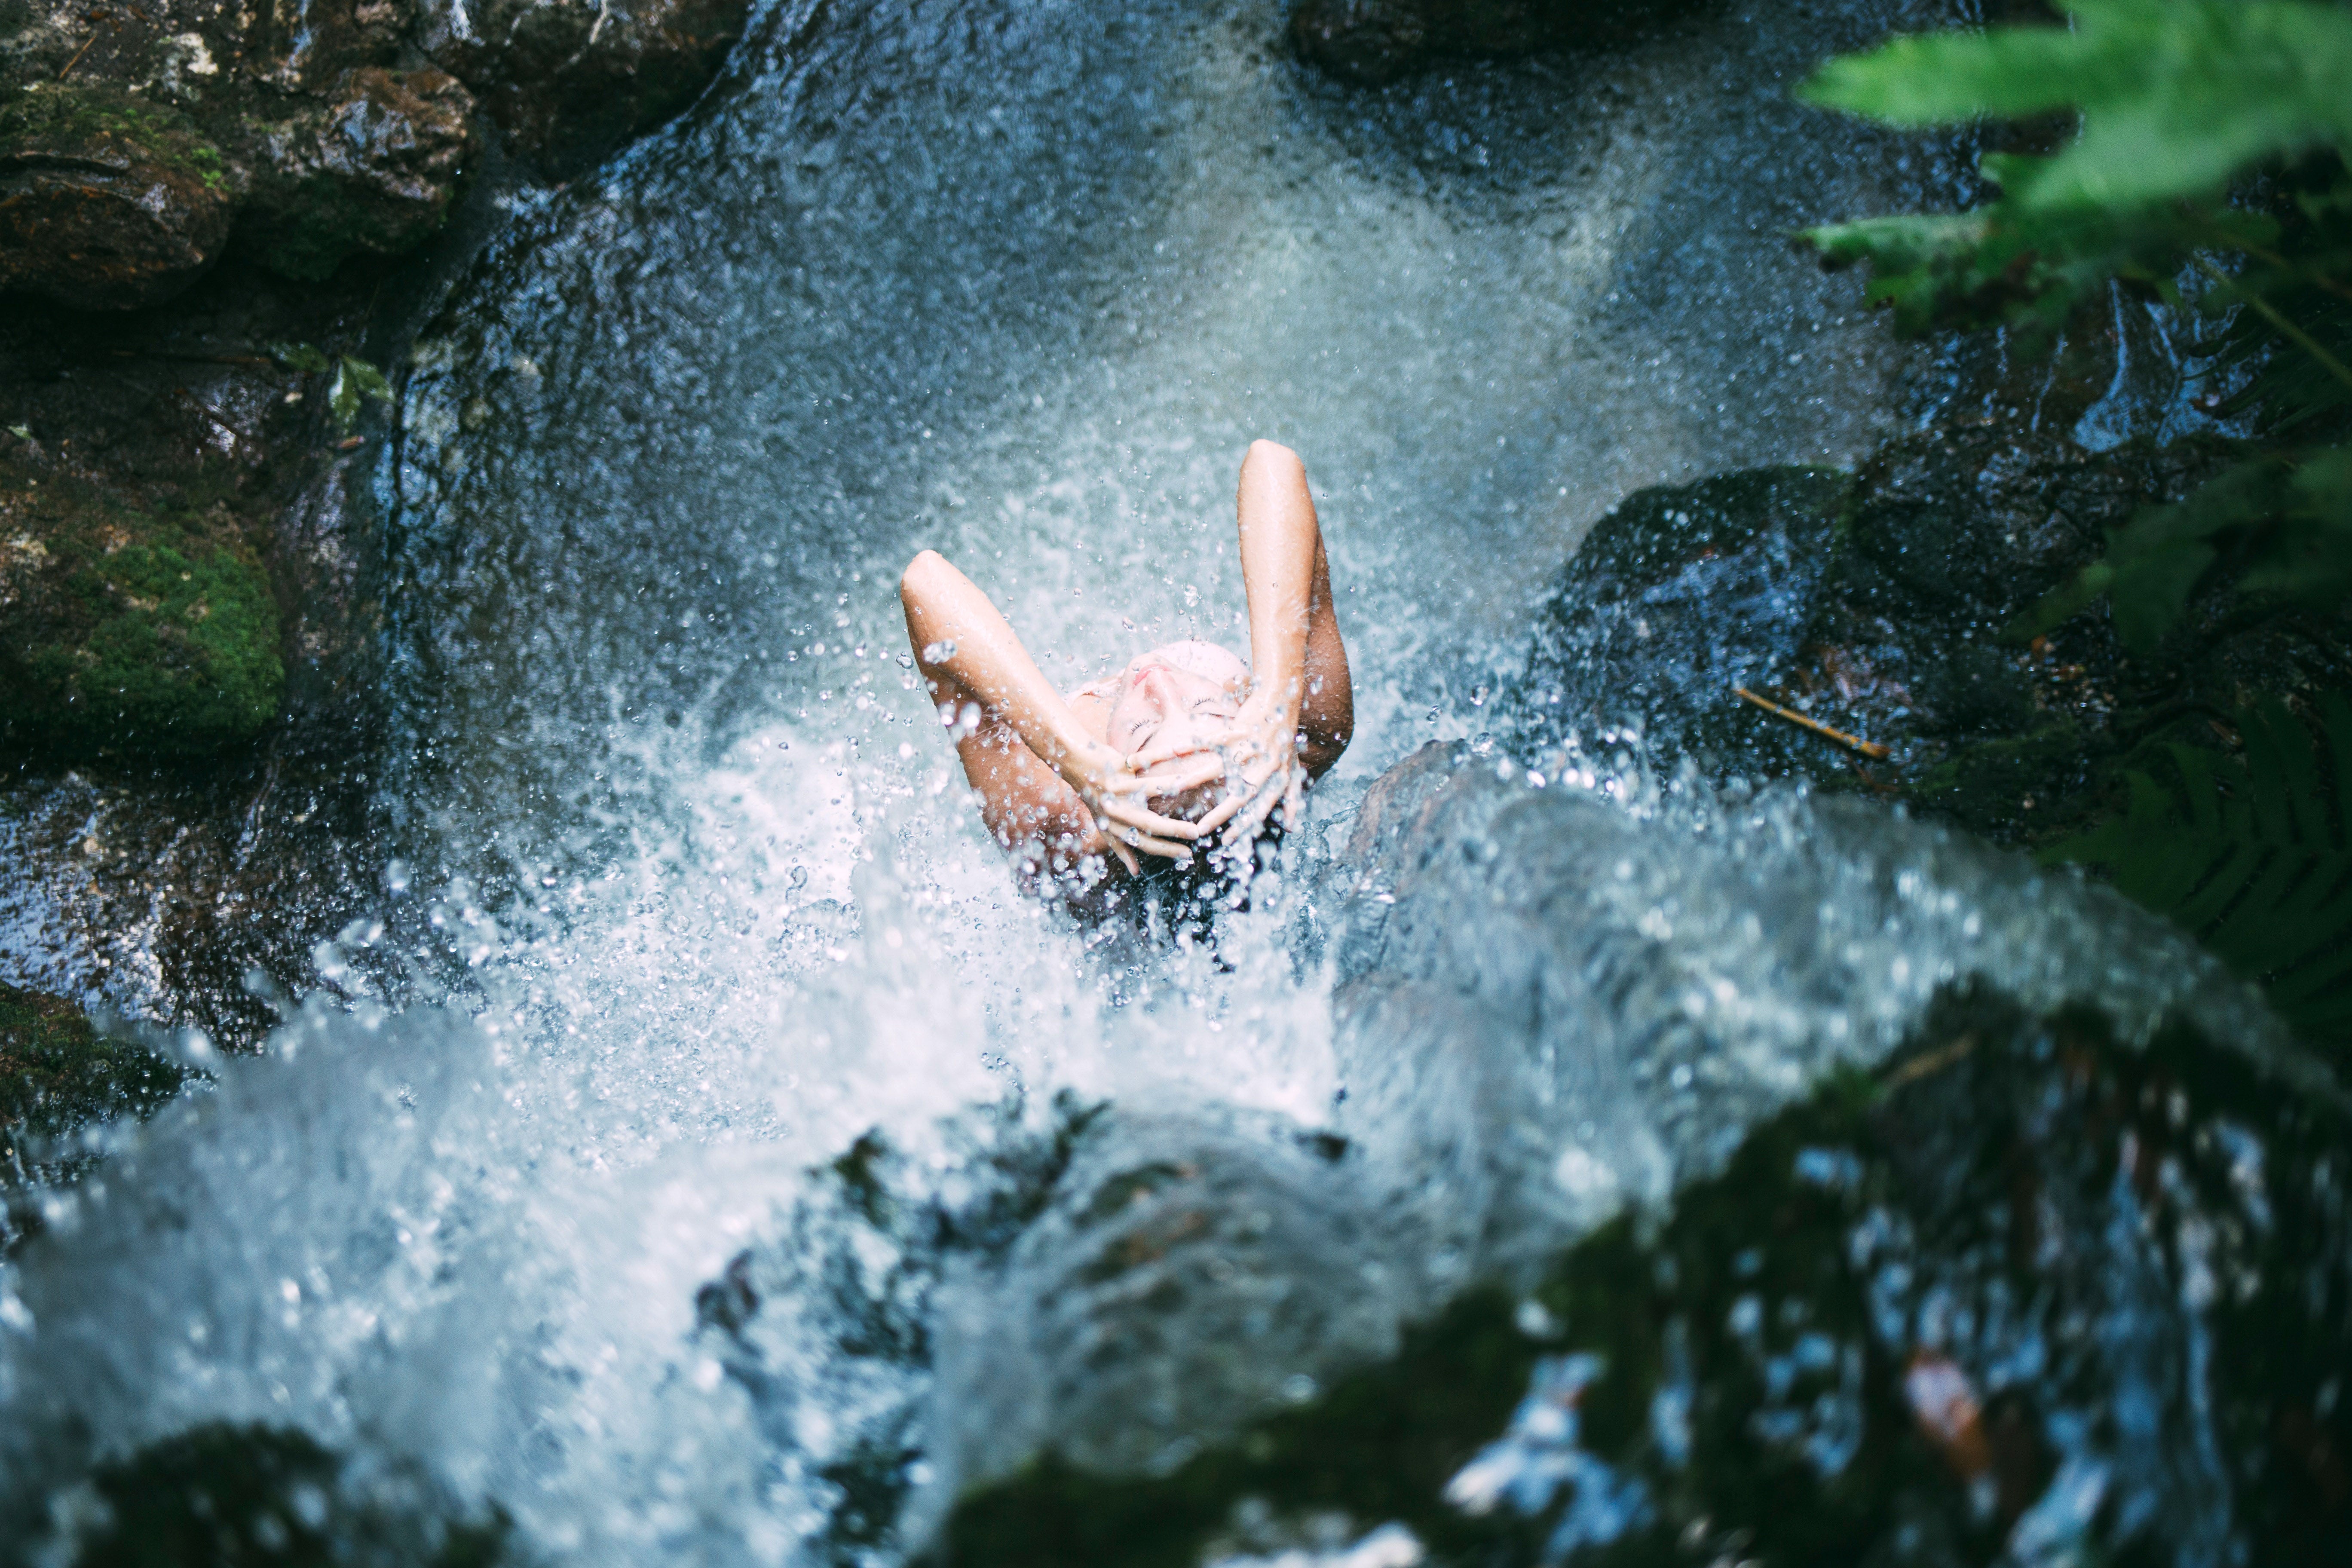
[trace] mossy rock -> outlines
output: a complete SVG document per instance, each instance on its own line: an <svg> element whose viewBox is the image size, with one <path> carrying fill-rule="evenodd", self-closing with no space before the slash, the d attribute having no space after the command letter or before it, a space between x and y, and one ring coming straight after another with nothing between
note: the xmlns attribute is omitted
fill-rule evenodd
<svg viewBox="0 0 2352 1568"><path fill-rule="evenodd" d="M186 115L107 87L46 83L0 108L0 289L25 288L79 309L112 310L159 303L188 286L215 261L229 233L238 199L233 174L219 151Z"/></svg>
<svg viewBox="0 0 2352 1568"><path fill-rule="evenodd" d="M85 1124L127 1114L146 1115L178 1092L186 1076L183 1068L140 1047L99 1035L80 1009L60 999L0 982L0 1182L19 1172L37 1173L43 1152L18 1146L29 1137L36 1145L71 1132Z"/></svg>
<svg viewBox="0 0 2352 1568"><path fill-rule="evenodd" d="M207 754L253 740L276 716L284 689L278 608L263 567L226 509L166 520L121 503L85 483L0 463L0 694L7 704L0 741L79 754L102 752L167 757Z"/></svg>
<svg viewBox="0 0 2352 1568"><path fill-rule="evenodd" d="M1943 995L1904 1048L1874 1073L1844 1072L1749 1133L1718 1175L1685 1186L1659 1224L1623 1216L1564 1252L1526 1296L1483 1286L1407 1335L1397 1354L1158 1476L1087 1472L1053 1456L958 1500L924 1560L958 1568L1185 1568L1223 1556L1332 1548L1381 1525L1402 1525L1437 1563L1676 1565L1717 1562L1949 1565L2024 1562L2331 1563L2352 1518L2341 1455L2352 1451L2352 1407L2340 1384L2352 1358L2352 1222L2341 1152L2352 1131L2344 1095L2296 1061L2258 1059L2177 1026L2136 1047L2087 1011L2034 1015L1998 996L1966 991Z"/></svg>

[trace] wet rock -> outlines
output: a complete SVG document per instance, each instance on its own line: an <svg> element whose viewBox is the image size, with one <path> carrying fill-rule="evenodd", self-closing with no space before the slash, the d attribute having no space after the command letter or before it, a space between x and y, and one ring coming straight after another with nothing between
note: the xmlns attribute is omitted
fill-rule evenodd
<svg viewBox="0 0 2352 1568"><path fill-rule="evenodd" d="M997 1479L1044 1449L1081 1468L1116 1474L1173 1467L1199 1447L1228 1436L1252 1414L1302 1401L1340 1370L1390 1352L1404 1310L1430 1299L1426 1280L1400 1276L1376 1283L1363 1275L1366 1257L1413 1257L1419 1247L1372 1244L1373 1215L1360 1200L1361 1172L1247 1120L1208 1113L1156 1116L1113 1110L1089 1127L1045 1209L1002 1257L949 1273L940 1301L930 1454L946 1493Z"/></svg>
<svg viewBox="0 0 2352 1568"><path fill-rule="evenodd" d="M69 1137L86 1126L126 1115L144 1117L175 1095L187 1077L186 1068L138 1046L99 1034L81 1009L58 997L0 982L0 1256L42 1229L42 1214L31 1189L73 1180L97 1160Z"/></svg>
<svg viewBox="0 0 2352 1568"><path fill-rule="evenodd" d="M2263 1061L2178 1024L2135 1047L2096 1016L2066 1007L2042 1014L1983 989L1948 992L1875 1072L1840 1074L1745 1136L1719 1172L1684 1185L1655 1224L1619 1218L1557 1254L1525 1293L1478 1287L1304 1407L1268 1415L1164 1475L1110 1476L1049 1460L962 1499L935 1540L929 1560L964 1564L1104 1561L1176 1566L1242 1552L1334 1552L1376 1527L1411 1533L1381 1558L1514 1564L1738 1560L1943 1564L2097 1560L2170 1565L2241 1558L2316 1567L2352 1521L2352 1415L2338 1384L2352 1351L2352 1245L2339 1152L2352 1122L2343 1093L2304 1062Z"/></svg>
<svg viewBox="0 0 2352 1568"><path fill-rule="evenodd" d="M267 575L233 514L220 508L164 518L121 503L92 483L0 462L0 696L5 699L0 740L17 746L38 742L74 752L197 756L252 739L276 716L284 683L277 607Z"/></svg>
<svg viewBox="0 0 2352 1568"><path fill-rule="evenodd" d="M293 279L324 279L353 254L397 255L413 248L439 228L476 151L471 96L456 79L437 69L400 72L370 67L345 73L314 107L258 132L263 153L239 240L271 268Z"/></svg>
<svg viewBox="0 0 2352 1568"><path fill-rule="evenodd" d="M1591 740L1601 727L1630 721L1671 748L1723 747L1755 729L1733 689L1776 688L1793 677L1853 491L1852 476L1828 468L1780 467L1638 491L1593 526L1563 572L1560 587L1541 614L1526 677L1506 713L1533 747L1558 744L1573 731Z"/></svg>
<svg viewBox="0 0 2352 1568"><path fill-rule="evenodd" d="M1673 0L1300 0L1291 14L1290 34L1300 57L1342 80L1360 85L1382 84L1449 57L1502 57L1579 44L1609 42L1626 37L1646 20L1675 7Z"/></svg>
<svg viewBox="0 0 2352 1568"><path fill-rule="evenodd" d="M2352 675L2340 634L2299 613L2227 619L2223 596L2210 595L2179 647L2155 660L2127 657L2100 609L2026 647L2003 637L2018 615L2104 551L2108 534L2146 507L2178 499L2235 460L2234 443L2198 437L2161 446L2143 438L2097 451L2009 425L1965 423L1898 438L1874 452L1848 480L1822 470L1765 470L1637 494L1593 528L1540 620L1524 680L1504 707L1517 742L1528 755L1602 731L1637 731L1658 760L1693 756L1717 776L1803 774L1911 796L1997 837L2057 830L2051 803L2094 788L2100 763L2148 738L2151 712L2232 708L2250 681L2293 689ZM1842 732L1890 749L1883 762L1758 710L1735 695L1741 686Z"/></svg>
<svg viewBox="0 0 2352 1568"><path fill-rule="evenodd" d="M528 153L559 169L575 169L593 162L629 137L659 124L688 105L711 80L744 25L749 0L514 0L464 6L434 0L423 36L428 53L473 89L493 118Z"/></svg>
<svg viewBox="0 0 2352 1568"><path fill-rule="evenodd" d="M0 289L26 289L79 310L121 310L158 303L182 291L216 260L229 234L237 199L235 181L219 151L187 117L172 108L103 88L47 84L0 108Z"/></svg>
<svg viewBox="0 0 2352 1568"><path fill-rule="evenodd" d="M144 1115L179 1090L185 1069L134 1045L100 1036L81 1010L64 1000L0 982L0 1179L23 1171L31 1155L16 1145L25 1138L54 1138L90 1122L128 1113Z"/></svg>

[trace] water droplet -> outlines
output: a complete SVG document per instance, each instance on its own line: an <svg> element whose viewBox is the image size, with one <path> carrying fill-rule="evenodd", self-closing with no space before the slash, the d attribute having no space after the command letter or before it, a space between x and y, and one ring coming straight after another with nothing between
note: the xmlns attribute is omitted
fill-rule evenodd
<svg viewBox="0 0 2352 1568"><path fill-rule="evenodd" d="M1434 725L1440 721L1441 714L1439 710L1432 707L1426 717L1426 722Z"/></svg>
<svg viewBox="0 0 2352 1568"><path fill-rule="evenodd" d="M957 650L957 643L951 639L942 639L926 646L922 650L921 657L926 663L937 664L953 658Z"/></svg>
<svg viewBox="0 0 2352 1568"><path fill-rule="evenodd" d="M1470 701L1474 707L1482 707L1490 694L1490 688L1482 684L1474 687L1470 695Z"/></svg>
<svg viewBox="0 0 2352 1568"><path fill-rule="evenodd" d="M1181 592L1187 609L1194 606L1199 603L1200 594L1196 586L1187 584Z"/></svg>
<svg viewBox="0 0 2352 1568"><path fill-rule="evenodd" d="M779 739L776 743L778 751L788 751L790 747L790 741L785 739Z"/></svg>
<svg viewBox="0 0 2352 1568"><path fill-rule="evenodd" d="M897 661L901 668L912 668L914 662L913 655L902 652L897 656Z"/></svg>
<svg viewBox="0 0 2352 1568"><path fill-rule="evenodd" d="M808 874L805 867L795 865L791 868L788 878L788 889L796 891L805 887L808 879Z"/></svg>

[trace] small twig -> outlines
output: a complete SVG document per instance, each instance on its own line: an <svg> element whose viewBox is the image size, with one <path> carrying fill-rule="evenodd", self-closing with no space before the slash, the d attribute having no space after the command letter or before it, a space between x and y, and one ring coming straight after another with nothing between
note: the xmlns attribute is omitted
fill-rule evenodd
<svg viewBox="0 0 2352 1568"><path fill-rule="evenodd" d="M1892 754L1887 747L1844 732L1759 695L1743 687L1734 687L1736 695L1756 707L1822 737L1874 760L1885 760Z"/></svg>
<svg viewBox="0 0 2352 1568"><path fill-rule="evenodd" d="M75 67L96 41L97 33L95 27L77 52L59 71L56 79L62 80Z"/></svg>

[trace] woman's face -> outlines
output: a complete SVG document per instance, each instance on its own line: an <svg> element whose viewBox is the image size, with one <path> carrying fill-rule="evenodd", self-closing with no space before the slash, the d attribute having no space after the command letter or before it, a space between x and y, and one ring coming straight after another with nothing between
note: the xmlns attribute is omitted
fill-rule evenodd
<svg viewBox="0 0 2352 1568"><path fill-rule="evenodd" d="M1234 721L1248 687L1248 668L1229 651L1210 643L1192 641L1168 645L1135 658L1121 674L1106 724L1106 740L1113 748L1129 754L1171 743L1207 750ZM1158 803L1157 809L1192 816L1190 795ZM1216 786L1208 786L1206 799L1214 799Z"/></svg>

